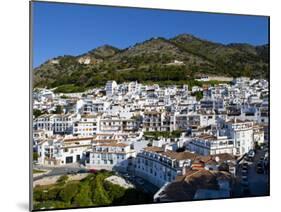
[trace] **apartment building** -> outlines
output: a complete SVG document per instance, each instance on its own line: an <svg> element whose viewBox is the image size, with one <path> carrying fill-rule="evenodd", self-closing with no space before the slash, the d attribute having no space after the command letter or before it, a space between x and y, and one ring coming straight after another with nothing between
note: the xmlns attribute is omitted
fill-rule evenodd
<svg viewBox="0 0 281 212"><path fill-rule="evenodd" d="M146 147L141 152L137 154L135 161L135 175L143 178L147 180L151 183L159 187L163 186L165 183L173 181L178 175L182 175L186 167L190 167L193 161L198 155L188 152L179 152L179 153L169 150L158 147Z"/></svg>
<svg viewBox="0 0 281 212"><path fill-rule="evenodd" d="M35 119L33 124L34 124L35 131L36 130L43 129L49 131L53 131L54 134L71 134L73 131L73 126L75 121L78 120L79 120L80 116L79 114L44 114Z"/></svg>
<svg viewBox="0 0 281 212"><path fill-rule="evenodd" d="M80 120L75 122L74 124L73 131L73 135L76 136L92 136L96 134L100 131L99 126L100 121L100 117L99 116L89 115L82 115L81 119Z"/></svg>
<svg viewBox="0 0 281 212"><path fill-rule="evenodd" d="M94 143L91 150L87 153L88 155L88 159L86 165L89 168L97 169L116 170L123 172L126 172L130 163L130 158L135 157L135 151L131 149L129 144L127 144L119 142L112 140L114 141L109 141L101 142L101 141Z"/></svg>
<svg viewBox="0 0 281 212"><path fill-rule="evenodd" d="M234 149L234 144L233 139L230 139L226 136L217 136L205 134L202 134L202 135L192 138L190 142L188 144L188 149L193 152L195 152L198 154L206 156L207 155L213 155L226 153L231 154L233 154L235 150Z"/></svg>
<svg viewBox="0 0 281 212"><path fill-rule="evenodd" d="M225 132L227 136L233 140L235 147L234 154L238 155L242 155L246 153L250 150L254 148L254 144L253 127L253 121L246 121L248 120L243 121L235 118L229 121L226 121L225 126Z"/></svg>
<svg viewBox="0 0 281 212"><path fill-rule="evenodd" d="M78 163L82 162L83 158L83 154L87 149L91 148L91 144L93 137L85 137L83 138L63 138L45 139L38 143L38 147L37 151L39 156L38 161L39 164L45 165L56 166L69 164L74 163Z"/></svg>
<svg viewBox="0 0 281 212"><path fill-rule="evenodd" d="M105 86L106 95L108 96L112 96L117 90L117 85L116 81L108 81Z"/></svg>

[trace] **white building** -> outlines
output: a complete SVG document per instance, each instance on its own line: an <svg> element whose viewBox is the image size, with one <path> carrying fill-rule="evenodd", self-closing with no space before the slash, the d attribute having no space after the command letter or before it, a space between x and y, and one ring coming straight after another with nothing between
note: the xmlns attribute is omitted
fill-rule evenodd
<svg viewBox="0 0 281 212"><path fill-rule="evenodd" d="M194 151L198 154L206 156L207 155L213 155L226 153L231 154L235 153L234 152L234 144L232 139L227 138L227 136L216 136L204 134L194 138L188 143L188 147L190 151Z"/></svg>
<svg viewBox="0 0 281 212"><path fill-rule="evenodd" d="M117 85L116 81L108 81L106 84L105 88L106 94L107 96L111 96L115 93L117 89Z"/></svg>
<svg viewBox="0 0 281 212"><path fill-rule="evenodd" d="M34 120L34 126L35 130L43 129L49 131L53 131L54 134L72 134L74 122L80 118L80 115L74 114L45 114L38 117Z"/></svg>
<svg viewBox="0 0 281 212"><path fill-rule="evenodd" d="M231 120L226 122L225 128L226 132L226 135L233 140L235 147L235 149L234 154L238 155L242 155L246 153L250 150L254 148L253 123L252 121L244 121L237 119L233 119Z"/></svg>
<svg viewBox="0 0 281 212"><path fill-rule="evenodd" d="M99 116L89 115L83 115L80 120L74 123L73 131L73 135L76 136L92 136L99 132L99 124L100 118Z"/></svg>
<svg viewBox="0 0 281 212"><path fill-rule="evenodd" d="M112 142L102 142L94 143L90 152L89 153L89 158L86 164L88 168L98 169L115 170L126 172L130 163L131 158L136 156L135 151L130 148L130 145L127 144L114 141L110 141Z"/></svg>
<svg viewBox="0 0 281 212"><path fill-rule="evenodd" d="M179 153L168 150L164 151L162 148L156 147L147 147L137 155L135 165L135 175L139 176L147 180L151 183L159 187L163 186L165 183L173 181L178 175L182 175L186 167L190 167L192 162L196 157L198 155L188 152L179 152Z"/></svg>
<svg viewBox="0 0 281 212"><path fill-rule="evenodd" d="M63 138L57 139L47 139L43 140L38 144L38 148L37 150L39 155L38 162L39 164L44 165L53 165L57 166L62 165L74 163L79 163L83 161L84 160L83 155L83 154L87 149L91 148L92 137L87 137L83 138L75 138L61 139Z"/></svg>

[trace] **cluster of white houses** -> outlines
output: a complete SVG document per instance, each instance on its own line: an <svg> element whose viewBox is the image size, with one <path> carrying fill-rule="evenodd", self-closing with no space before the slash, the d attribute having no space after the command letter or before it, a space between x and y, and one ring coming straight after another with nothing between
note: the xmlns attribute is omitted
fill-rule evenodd
<svg viewBox="0 0 281 212"><path fill-rule="evenodd" d="M166 183L174 181L177 176L182 176L190 169L218 170L225 165L228 171L235 174L233 170L236 159L251 150L256 145L268 142L268 124L269 118L268 95L268 82L264 80L252 80L245 78L234 79L231 84L220 84L213 86L193 87L189 90L187 85L180 87L174 86L160 87L156 85L145 85L135 82L118 84L114 81L107 82L104 88L96 88L83 93L63 94L55 94L51 91L46 89L38 89L34 91L34 109L46 113L33 119L33 130L34 149L38 152L38 163L51 166L58 166L75 163L83 163L87 168L114 170L132 173L143 178L160 187ZM63 114L53 114L59 104L63 110ZM199 100L195 96L195 92L202 92L203 98ZM173 136L167 139L167 133L173 134L175 132L180 132L179 136Z"/></svg>

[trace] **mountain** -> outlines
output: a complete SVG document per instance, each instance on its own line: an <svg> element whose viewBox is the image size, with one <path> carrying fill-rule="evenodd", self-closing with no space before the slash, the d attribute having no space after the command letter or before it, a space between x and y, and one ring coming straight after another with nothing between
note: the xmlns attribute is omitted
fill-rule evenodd
<svg viewBox="0 0 281 212"><path fill-rule="evenodd" d="M97 86L101 86L108 80L114 79L120 82L131 80L137 80L143 82L149 82L153 81L162 82L174 82L186 80L191 80L200 75L232 76L233 77L246 76L256 78L269 78L269 72L268 66L269 56L269 45L254 46L249 44L234 43L226 45L198 38L192 35L186 34L182 34L170 39L159 37L155 37L125 49L121 49L108 45L101 46L79 56L73 56L67 55L58 57L47 61L40 66L34 69L34 83L36 87L53 87L71 85L77 88L84 88Z"/></svg>

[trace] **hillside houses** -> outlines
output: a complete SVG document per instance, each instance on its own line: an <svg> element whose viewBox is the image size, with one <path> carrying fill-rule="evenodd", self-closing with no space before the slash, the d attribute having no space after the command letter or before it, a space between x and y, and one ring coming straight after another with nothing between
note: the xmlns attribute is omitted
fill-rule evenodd
<svg viewBox="0 0 281 212"><path fill-rule="evenodd" d="M264 80L235 79L231 84L219 84L202 88L197 86L192 87L175 85L162 87L156 84L146 85L136 82L128 82L119 84L115 81L110 81L102 88L94 88L86 93L77 96L56 94L48 90L36 91L34 95L34 109L42 110L43 114L33 118L33 131L34 149L38 154L37 163L47 166L60 166L76 164L82 165L89 169L104 169L131 173L146 180L160 188L168 183L183 184L188 187L188 183L179 180L179 178L187 180L192 172L202 170L198 176L205 175L212 180L226 177L229 180L236 175L236 160L257 146L269 142L269 133L268 82ZM220 191L218 187L223 184L216 184L213 190L203 186L193 191L190 198L199 199L210 193L215 196L224 195L229 195L229 190ZM203 98L197 100L193 92L203 92ZM60 114L56 114L54 108L59 105L63 108ZM155 199L165 199L161 194ZM167 186L167 193L172 192Z"/></svg>

